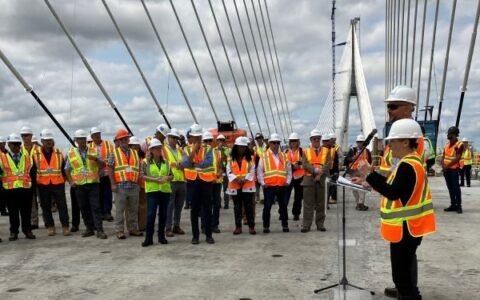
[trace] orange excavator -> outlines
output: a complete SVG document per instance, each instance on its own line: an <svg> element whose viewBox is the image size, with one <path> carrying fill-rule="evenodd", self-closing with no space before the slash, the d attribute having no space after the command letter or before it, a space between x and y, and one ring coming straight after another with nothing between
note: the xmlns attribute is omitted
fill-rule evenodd
<svg viewBox="0 0 480 300"><path fill-rule="evenodd" d="M214 145L216 145L216 142L217 136L221 134L225 136L226 143L228 147L232 147L234 143L236 138L242 136L247 136L247 132L245 129L237 128L236 122L235 121L231 121L225 122L218 121L217 124L217 128L213 128L209 129L209 132L211 132L214 138Z"/></svg>

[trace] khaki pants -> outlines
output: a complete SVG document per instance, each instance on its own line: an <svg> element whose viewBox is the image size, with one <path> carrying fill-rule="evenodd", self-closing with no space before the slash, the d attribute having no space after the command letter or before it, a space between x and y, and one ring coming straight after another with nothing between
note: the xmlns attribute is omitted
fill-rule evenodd
<svg viewBox="0 0 480 300"><path fill-rule="evenodd" d="M126 189L119 187L117 192L115 194L115 203L116 209L115 224L115 228L117 232L123 232L125 223L124 212L128 211L127 223L127 227L129 231L138 229L138 220L139 198L139 186L131 189Z"/></svg>
<svg viewBox="0 0 480 300"><path fill-rule="evenodd" d="M314 212L315 214L315 222L318 229L324 228L325 214L325 176L322 176L320 182L316 182L312 185L307 185L303 186L304 207L303 216L303 228L308 229L311 227L313 220Z"/></svg>
<svg viewBox="0 0 480 300"><path fill-rule="evenodd" d="M356 202L356 204L364 204L365 200L366 193L358 191L359 190L352 189L352 192ZM362 175L360 172L356 171L352 171L351 177L361 177Z"/></svg>

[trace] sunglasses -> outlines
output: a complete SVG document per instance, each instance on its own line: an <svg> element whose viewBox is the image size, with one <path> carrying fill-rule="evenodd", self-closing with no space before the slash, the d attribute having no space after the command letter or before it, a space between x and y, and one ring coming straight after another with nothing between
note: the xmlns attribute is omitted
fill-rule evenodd
<svg viewBox="0 0 480 300"><path fill-rule="evenodd" d="M387 109L392 111L398 109L400 107L406 105L404 104L387 104Z"/></svg>
<svg viewBox="0 0 480 300"><path fill-rule="evenodd" d="M280 142L274 141L273 142L269 142L276 145L278 145L280 144Z"/></svg>

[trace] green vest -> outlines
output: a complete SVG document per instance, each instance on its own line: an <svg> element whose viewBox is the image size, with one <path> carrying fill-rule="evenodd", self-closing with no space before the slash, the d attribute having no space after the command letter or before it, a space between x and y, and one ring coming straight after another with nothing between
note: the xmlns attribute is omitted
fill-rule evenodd
<svg viewBox="0 0 480 300"><path fill-rule="evenodd" d="M177 156L176 158L171 149L167 144L164 148L166 153L167 157L169 163L175 163L178 165L183 159L182 151L179 148L175 149ZM176 167L172 167L171 170L174 177L172 182L184 182L185 180L184 174L183 170L179 169Z"/></svg>
<svg viewBox="0 0 480 300"><path fill-rule="evenodd" d="M98 166L96 162L87 158L85 160L85 164L82 158L78 149L76 148L70 148L68 152L68 158L71 166L70 173L72 179L76 185L83 185L92 183L96 183L100 182L99 177L99 173ZM92 150L87 150L87 154L95 155L96 154L95 150L91 149Z"/></svg>
<svg viewBox="0 0 480 300"><path fill-rule="evenodd" d="M426 136L424 136L424 140L425 139L428 141L429 145L429 156L427 158L428 160L433 159L435 159L436 156L435 149L433 146L433 144L431 140Z"/></svg>
<svg viewBox="0 0 480 300"><path fill-rule="evenodd" d="M161 165L159 169L158 165L154 162L150 162L144 159L144 163L146 166L146 175L152 177L169 176L170 170L169 163L165 162L164 161ZM165 183L161 184L156 182L148 181L150 180L145 180L145 193L155 192L159 192L158 191L166 193L171 193L171 187L170 183Z"/></svg>

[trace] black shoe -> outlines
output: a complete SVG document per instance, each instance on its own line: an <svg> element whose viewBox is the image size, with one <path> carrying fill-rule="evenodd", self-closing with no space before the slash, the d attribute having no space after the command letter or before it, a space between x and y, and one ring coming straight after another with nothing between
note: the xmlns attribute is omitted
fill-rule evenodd
<svg viewBox="0 0 480 300"><path fill-rule="evenodd" d="M457 211L458 214L462 214L463 212L462 208L458 208Z"/></svg>
<svg viewBox="0 0 480 300"><path fill-rule="evenodd" d="M283 232L289 232L290 231L288 227L283 227L282 231L283 229Z"/></svg>
<svg viewBox="0 0 480 300"><path fill-rule="evenodd" d="M36 236L30 231L25 233L25 238L28 239L36 239Z"/></svg>
<svg viewBox="0 0 480 300"><path fill-rule="evenodd" d="M198 245L199 243L199 239L197 238L192 238L191 244L192 243L194 245Z"/></svg>
<svg viewBox="0 0 480 300"><path fill-rule="evenodd" d="M398 296L398 290L395 288L385 288L384 293L385 296L391 298L397 298Z"/></svg>
<svg viewBox="0 0 480 300"><path fill-rule="evenodd" d="M11 233L9 237L9 241L14 241L18 240L18 234L14 233Z"/></svg>
<svg viewBox="0 0 480 300"><path fill-rule="evenodd" d="M460 184L460 187L464 187L465 185L464 184Z"/></svg>
<svg viewBox="0 0 480 300"><path fill-rule="evenodd" d="M78 232L79 230L80 229L76 226L72 226L70 230L70 232Z"/></svg>
<svg viewBox="0 0 480 300"><path fill-rule="evenodd" d="M210 244L214 244L215 243L215 239L214 241L213 237L207 237L206 240L207 243Z"/></svg>
<svg viewBox="0 0 480 300"><path fill-rule="evenodd" d="M143 247L147 247L151 245L153 245L153 240L151 239L145 239L144 243L143 241L141 245Z"/></svg>
<svg viewBox="0 0 480 300"><path fill-rule="evenodd" d="M457 208L452 206L448 206L450 207L444 209L445 212L450 212L457 211Z"/></svg>
<svg viewBox="0 0 480 300"><path fill-rule="evenodd" d="M326 228L322 227L321 228L317 228L317 231L325 232L326 230Z"/></svg>
<svg viewBox="0 0 480 300"><path fill-rule="evenodd" d="M113 222L114 220L113 216L110 214L108 214L104 216L104 220L108 222Z"/></svg>
<svg viewBox="0 0 480 300"><path fill-rule="evenodd" d="M306 233L310 231L310 229L308 228L302 228L301 231L302 233Z"/></svg>
<svg viewBox="0 0 480 300"><path fill-rule="evenodd" d="M39 226L37 225L31 225L31 230L35 230L39 229Z"/></svg>
<svg viewBox="0 0 480 300"><path fill-rule="evenodd" d="M270 233L270 232L269 228L264 228L263 231L263 233L268 233L266 234Z"/></svg>
<svg viewBox="0 0 480 300"><path fill-rule="evenodd" d="M160 244L168 244L168 240L164 237L159 237L158 241L159 241Z"/></svg>
<svg viewBox="0 0 480 300"><path fill-rule="evenodd" d="M221 233L220 229L218 227L216 227L212 229L213 234L214 233L218 233L216 234Z"/></svg>
<svg viewBox="0 0 480 300"><path fill-rule="evenodd" d="M81 236L84 237L89 237L95 235L93 231L94 230L87 230L83 232Z"/></svg>
<svg viewBox="0 0 480 300"><path fill-rule="evenodd" d="M103 232L105 231L97 231L96 237L100 239L107 239L107 235Z"/></svg>
<svg viewBox="0 0 480 300"><path fill-rule="evenodd" d="M471 185L467 185L467 187L471 187Z"/></svg>
<svg viewBox="0 0 480 300"><path fill-rule="evenodd" d="M296 221L300 220L299 219L299 215L294 215L294 216L293 220Z"/></svg>

